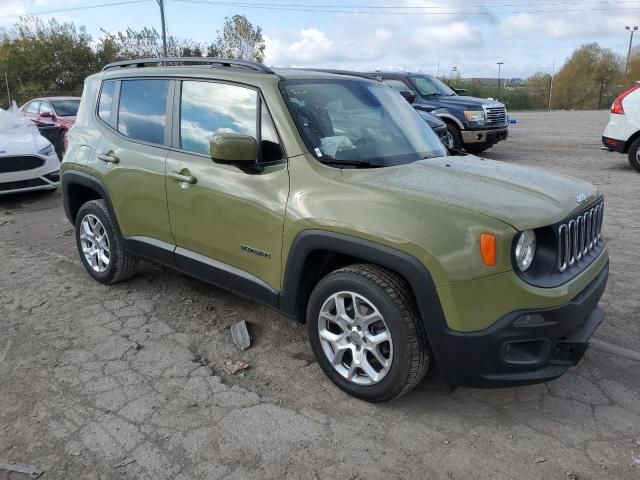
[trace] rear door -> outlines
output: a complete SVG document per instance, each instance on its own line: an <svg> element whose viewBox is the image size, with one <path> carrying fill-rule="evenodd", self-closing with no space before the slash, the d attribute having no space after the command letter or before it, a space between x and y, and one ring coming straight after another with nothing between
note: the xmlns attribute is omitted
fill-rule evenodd
<svg viewBox="0 0 640 480"><path fill-rule="evenodd" d="M176 93L174 147L167 160L167 196L172 232L176 242L176 261L181 268L202 277L217 276L209 279L219 284L220 273L232 273L233 277L241 277L249 283L279 291L284 216L289 188L289 179L286 158L267 107L258 90L249 86L208 81L184 80ZM259 161L263 170L242 169L235 165L215 163L209 154L209 142L213 133L226 131L247 134L257 138L260 149ZM191 177L195 183L191 184L181 181L184 176ZM228 288L238 291L243 290L227 283ZM258 288L252 291L252 296L259 296Z"/></svg>
<svg viewBox="0 0 640 480"><path fill-rule="evenodd" d="M122 234L141 243L158 246L170 251L173 243L167 210L165 184L165 163L170 136L169 113L171 107L173 82L169 79L155 78L133 78L103 81L96 111L101 137L96 148L93 162L94 174L105 186L109 193Z"/></svg>

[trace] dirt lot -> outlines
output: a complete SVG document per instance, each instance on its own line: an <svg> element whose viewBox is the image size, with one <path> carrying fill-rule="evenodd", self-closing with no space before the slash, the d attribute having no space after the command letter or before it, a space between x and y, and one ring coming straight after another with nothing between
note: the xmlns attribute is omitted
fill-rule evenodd
<svg viewBox="0 0 640 480"><path fill-rule="evenodd" d="M598 184L607 197L605 231L611 250L611 276L603 301L608 317L596 335L601 342L588 351L582 363L562 378L546 385L492 391L461 389L449 394L432 375L402 400L374 406L343 395L324 376L312 357L304 328L267 309L168 270L145 263L132 281L108 288L91 280L77 258L71 229L64 216L59 193L23 195L0 199L0 462L17 462L43 468L45 479L242 479L265 478L319 479L541 479L639 479L640 473L640 353L611 354L610 344L637 351L640 334L640 175L631 170L624 156L600 152L599 141L606 113L519 113L510 140L489 151L486 156L574 175ZM232 346L228 326L241 319L249 320L255 344L241 353ZM226 376L221 367L226 359L239 359L252 364L244 378Z"/></svg>

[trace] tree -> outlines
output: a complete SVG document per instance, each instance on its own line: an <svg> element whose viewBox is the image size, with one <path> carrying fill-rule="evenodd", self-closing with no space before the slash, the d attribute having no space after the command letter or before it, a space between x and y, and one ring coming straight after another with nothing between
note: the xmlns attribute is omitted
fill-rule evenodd
<svg viewBox="0 0 640 480"><path fill-rule="evenodd" d="M103 31L104 35L100 40L96 53L101 63L105 64L115 61L139 58L159 57L163 56L163 47L160 33L154 28L145 28L138 31L129 28L124 32L110 33ZM170 35L167 40L168 55L176 57L195 56L202 56L203 46L189 39L180 39Z"/></svg>
<svg viewBox="0 0 640 480"><path fill-rule="evenodd" d="M6 72L12 95L19 104L34 96L54 94L80 94L84 78L98 69L95 55L91 47L91 37L83 27L77 28L71 23L59 23L54 19L47 21L32 17L23 17L10 30L2 32L0 38L0 73ZM3 97L3 107L8 105Z"/></svg>
<svg viewBox="0 0 640 480"><path fill-rule="evenodd" d="M255 27L244 15L235 15L230 18L226 18L222 33L218 31L218 36L215 42L209 45L207 50L208 56L228 58L261 62L264 60L265 50L265 42L263 37L261 28L259 26Z"/></svg>
<svg viewBox="0 0 640 480"><path fill-rule="evenodd" d="M617 83L623 74L623 60L621 56L616 54L611 50L602 47L596 43L589 43L578 48L565 63L554 79L554 86L552 96L552 103L554 108L576 109L595 109L600 104L602 92L606 90L605 86L612 83Z"/></svg>

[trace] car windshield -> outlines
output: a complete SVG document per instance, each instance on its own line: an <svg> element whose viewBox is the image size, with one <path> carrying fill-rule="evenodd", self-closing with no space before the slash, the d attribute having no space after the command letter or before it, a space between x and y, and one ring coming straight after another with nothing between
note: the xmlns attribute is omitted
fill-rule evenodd
<svg viewBox="0 0 640 480"><path fill-rule="evenodd" d="M51 103L55 111L57 116L76 116L79 108L80 103L80 99L66 99L64 100L51 100Z"/></svg>
<svg viewBox="0 0 640 480"><path fill-rule="evenodd" d="M414 76L410 78L416 89L417 89L421 96L452 96L457 95L454 90L453 90L441 81L434 77L426 76Z"/></svg>
<svg viewBox="0 0 640 480"><path fill-rule="evenodd" d="M291 80L281 82L281 88L293 118L309 150L322 162L338 165L367 166L383 167L407 163L426 158L446 156L446 150L435 134L398 92L384 85L369 81L349 79L315 79L311 80Z"/></svg>

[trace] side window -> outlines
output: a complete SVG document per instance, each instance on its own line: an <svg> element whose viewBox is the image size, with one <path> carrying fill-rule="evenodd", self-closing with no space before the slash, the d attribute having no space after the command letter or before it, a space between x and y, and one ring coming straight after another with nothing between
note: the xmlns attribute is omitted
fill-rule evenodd
<svg viewBox="0 0 640 480"><path fill-rule="evenodd" d="M30 103L29 104L26 111L29 113L33 113L37 114L39 111L40 105L40 101L34 101Z"/></svg>
<svg viewBox="0 0 640 480"><path fill-rule="evenodd" d="M400 80L394 79L385 79L384 78L383 83L399 91L411 91L410 87Z"/></svg>
<svg viewBox="0 0 640 480"><path fill-rule="evenodd" d="M166 107L169 84L169 80L145 79L139 80L122 80L121 85L117 128L119 132L132 139L157 144L164 144L164 138L166 119Z"/></svg>
<svg viewBox="0 0 640 480"><path fill-rule="evenodd" d="M181 99L180 140L182 149L191 152L209 155L210 150L209 146L212 135L218 132L232 132L250 135L256 137L258 95L256 91L248 88L228 84L196 81L183 81Z"/></svg>
<svg viewBox="0 0 640 480"><path fill-rule="evenodd" d="M51 107L49 103L45 101L42 101L40 107L40 114L47 112L53 114L52 108Z"/></svg>
<svg viewBox="0 0 640 480"><path fill-rule="evenodd" d="M261 157L261 162L267 163L282 160L284 156L276 131L273 121L263 101L261 101L261 125L260 129L261 139L260 145Z"/></svg>
<svg viewBox="0 0 640 480"><path fill-rule="evenodd" d="M99 99L98 110L98 115L102 120L108 124L110 123L111 111L113 99L115 91L115 81L107 81L103 82Z"/></svg>

